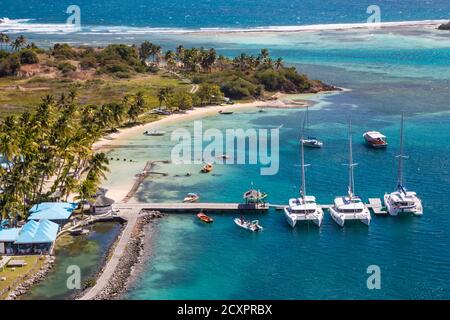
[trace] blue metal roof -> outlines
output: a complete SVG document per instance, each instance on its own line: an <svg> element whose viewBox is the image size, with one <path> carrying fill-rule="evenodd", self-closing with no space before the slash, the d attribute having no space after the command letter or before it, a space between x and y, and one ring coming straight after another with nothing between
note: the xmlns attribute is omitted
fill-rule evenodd
<svg viewBox="0 0 450 320"><path fill-rule="evenodd" d="M46 219L51 220L65 220L69 218L72 213L72 210L68 210L63 208L54 207L54 208L43 209L31 214L28 218L28 220L42 220Z"/></svg>
<svg viewBox="0 0 450 320"><path fill-rule="evenodd" d="M58 224L55 223L48 220L42 220L41 222L37 222L32 220L27 222L22 229L16 242L16 244L30 244L55 242L56 238L59 228Z"/></svg>
<svg viewBox="0 0 450 320"><path fill-rule="evenodd" d="M19 236L19 232L21 231L21 228L12 228L8 229L4 229L0 230L0 242L12 242L16 241Z"/></svg>
<svg viewBox="0 0 450 320"><path fill-rule="evenodd" d="M68 211L72 211L77 207L77 203L57 202L44 202L42 203L33 205L33 207L28 212L33 213L49 209L63 209Z"/></svg>

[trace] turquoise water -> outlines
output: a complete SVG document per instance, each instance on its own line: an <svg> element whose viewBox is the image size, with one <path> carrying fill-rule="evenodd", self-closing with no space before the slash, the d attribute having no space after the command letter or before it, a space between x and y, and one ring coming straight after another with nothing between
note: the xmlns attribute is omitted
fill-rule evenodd
<svg viewBox="0 0 450 320"><path fill-rule="evenodd" d="M173 215L161 221L150 261L138 285L128 294L131 299L266 299L315 299L380 298L384 299L435 298L448 298L450 277L448 247L450 243L448 228L450 222L444 200L449 191L448 159L450 134L448 129L450 118L445 114L438 116L427 115L409 116L406 129L408 153L411 157L406 166L407 186L418 192L424 201L425 213L422 218L408 217L395 218L374 217L370 227L359 224L339 228L327 215L320 230L311 224L291 229L280 212L272 211L267 215L258 217L266 230L260 234L251 234L234 226L231 215L212 215L215 220L214 225L202 225L193 216ZM346 193L346 169L341 164L346 162L346 120L351 114L355 136L354 156L359 165L356 170L356 190L363 198L380 197L395 186L394 155L396 151L399 117L389 112L379 113L363 107L344 108L340 103L336 102L311 113L312 130L326 142L323 150L308 150L306 157L311 166L307 172L309 192L316 195L320 203L331 203L333 197ZM297 137L301 111L272 110L262 116L255 113L243 112L226 121L219 117L204 119L204 126L225 128L229 125L246 128L285 124L281 130L281 165L279 174L272 177L260 176L258 166L216 166L215 172L219 176L205 177L196 173L190 178L159 178L146 183L137 197L137 201L168 200L179 201L186 192L199 192L203 201L240 201L242 193L250 186L250 181L269 194L271 203L285 203L298 192L299 168ZM385 151L369 150L362 142L361 134L368 129L382 130L390 139L391 146ZM372 292L366 288L366 268L374 263L382 269L382 290ZM327 98L331 102L344 98L346 94ZM192 171L190 167L179 172ZM160 169L170 172L169 167Z"/></svg>
<svg viewBox="0 0 450 320"><path fill-rule="evenodd" d="M102 264L110 247L119 234L121 228L119 223L111 222L105 222L92 226L88 235L73 237L67 235L60 239L55 250L56 264L45 280L33 288L30 293L23 297L23 299L68 299L75 293L74 290L68 289L66 283L70 274L66 273L68 266L75 265L80 267L82 287L85 280L95 276Z"/></svg>
<svg viewBox="0 0 450 320"><path fill-rule="evenodd" d="M399 114L405 112L406 153L411 157L406 161L406 185L423 199L424 213L422 217L374 217L369 228L361 224L350 225L340 229L327 215L320 230L313 225L303 225L291 230L280 212L272 211L259 218L266 231L253 235L237 228L231 215L212 215L215 221L212 225L202 225L191 215L173 215L161 220L152 244L152 254L139 280L127 295L131 299L382 299L450 299L449 213L446 198L450 192L450 175L449 171L450 137L450 34L427 28L399 28L387 30L353 30L288 34L280 33L251 34L247 33L215 35L201 32L187 35L139 32L128 28L123 32L107 32L99 27L98 35L91 31L79 34L33 33L28 36L40 44L50 45L55 41L98 44L113 42L138 43L145 39L161 43L166 50L177 45L215 47L222 53L230 55L243 51L255 53L263 46L312 77L352 90L344 93L315 97L319 104L311 110L311 131L325 142L322 150L307 150L306 161L312 164L307 173L309 192L315 195L320 203L331 203L334 197L345 193L347 180L345 164L347 156L347 120L352 117L354 137L354 159L360 164L356 169L356 191L362 198L379 197L395 188L395 156L398 144ZM281 126L280 172L274 176L260 176L259 166L215 165L214 175L199 175L199 165L158 165L156 170L170 173L169 177L152 177L147 179L133 201L179 201L188 192L199 192L203 201L239 201L252 182L270 195L269 202L281 204L297 194L300 177L298 136L303 110L270 110L264 114L246 109L228 117L213 116L203 120L204 128L273 128ZM160 160L168 159L174 142L169 141L169 136L148 138L140 134L131 138L129 147L112 151L111 156L136 160L125 167L121 162L112 162L110 185L121 185L122 179L138 172L149 159ZM422 2L389 2L387 12L391 20L430 19L443 18L449 14L448 1L433 1L422 7ZM202 23L185 24L175 15L171 23L162 15L157 19L141 20L139 14L132 22L116 19L116 25L184 27L209 26L236 27L232 22L219 19L212 15ZM302 19L307 24L361 21L358 6L349 4L336 10L342 14L331 18L331 12L308 16L310 20ZM268 20L256 10L254 15L243 14L246 19L239 24L249 27L265 25L294 25L287 10L285 15L266 10L274 20ZM387 135L390 144L387 150L371 150L364 145L361 134L368 130L379 130ZM381 268L381 290L368 290L366 286L366 268L374 264ZM164 129L170 131L179 127L192 128L192 123L181 123ZM34 18L27 10L19 16L7 12L13 18ZM42 23L59 21L53 16L41 19ZM189 171L195 173L190 177L174 177ZM102 26L114 21L103 17ZM335 7L344 2L327 2Z"/></svg>

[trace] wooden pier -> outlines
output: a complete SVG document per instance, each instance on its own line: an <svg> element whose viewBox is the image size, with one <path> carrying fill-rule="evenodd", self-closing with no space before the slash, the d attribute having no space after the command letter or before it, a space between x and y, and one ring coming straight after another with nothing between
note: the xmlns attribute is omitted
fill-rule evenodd
<svg viewBox="0 0 450 320"><path fill-rule="evenodd" d="M369 203L368 207L372 209L375 215L385 215L389 213L384 209L382 204L381 199L377 198L369 198Z"/></svg>
<svg viewBox="0 0 450 320"><path fill-rule="evenodd" d="M136 204L124 203L112 205L114 210L127 210L136 211L149 210L159 211L165 213L197 213L202 212L206 213L210 212L215 213L261 213L269 211L269 204L261 204L221 203L138 203Z"/></svg>
<svg viewBox="0 0 450 320"><path fill-rule="evenodd" d="M169 203L162 202L164 203L120 203L112 205L114 210L139 212L145 210L152 211L150 210L159 211L165 213L197 213L201 212L208 213L238 213L242 214L247 213L265 213L271 208L279 211L289 206L287 205L282 205L263 203L258 204L254 203L245 204L239 203ZM375 215L385 215L387 212L382 205L381 199L377 198L369 198L369 203L366 204L366 207L372 210ZM319 207L325 210L328 210L334 205L330 204L318 204Z"/></svg>

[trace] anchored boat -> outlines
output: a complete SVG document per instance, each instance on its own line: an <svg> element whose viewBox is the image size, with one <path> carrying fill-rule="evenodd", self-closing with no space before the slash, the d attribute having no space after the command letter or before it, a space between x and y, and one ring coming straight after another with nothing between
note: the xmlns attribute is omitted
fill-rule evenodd
<svg viewBox="0 0 450 320"><path fill-rule="evenodd" d="M263 227L260 225L258 220L249 221L245 220L242 218L235 218L234 220L235 224L242 228L255 232L259 231L263 231Z"/></svg>
<svg viewBox="0 0 450 320"><path fill-rule="evenodd" d="M198 195L194 193L188 193L184 199L183 202L191 202L191 203L196 201L199 200L199 195Z"/></svg>
<svg viewBox="0 0 450 320"><path fill-rule="evenodd" d="M143 134L147 136L162 136L166 134L166 132L164 131L145 131Z"/></svg>
<svg viewBox="0 0 450 320"><path fill-rule="evenodd" d="M218 113L222 115L230 115L234 113L233 111L226 111L220 110Z"/></svg>
<svg viewBox="0 0 450 320"><path fill-rule="evenodd" d="M213 165L211 163L207 163L202 167L201 172L204 173L208 173L212 171L213 169Z"/></svg>
<svg viewBox="0 0 450 320"><path fill-rule="evenodd" d="M423 214L423 209L421 200L416 193L411 191L407 191L404 186L403 171L403 159L407 157L403 153L403 113L401 117L400 142L400 152L398 156L398 173L397 190L388 194L384 194L384 202L388 212L391 216L396 216L400 213L410 213L419 216Z"/></svg>
<svg viewBox="0 0 450 320"><path fill-rule="evenodd" d="M371 218L370 212L367 207L358 196L354 195L354 167L358 164L353 163L352 146L352 142L351 123L349 123L349 161L348 165L349 169L349 179L348 192L347 196L336 197L334 201L334 205L330 209L330 214L333 219L339 226L343 227L346 220L359 220L365 224L370 226Z"/></svg>
<svg viewBox="0 0 450 320"><path fill-rule="evenodd" d="M386 136L377 131L368 131L363 134L363 137L368 145L374 148L383 148L387 147L388 144L386 140Z"/></svg>
<svg viewBox="0 0 450 320"><path fill-rule="evenodd" d="M301 143L305 146L311 148L322 148L324 143L315 137L308 136L305 140L302 136L301 141ZM309 123L309 108L310 107L306 106L306 124L307 125L303 126L307 128Z"/></svg>

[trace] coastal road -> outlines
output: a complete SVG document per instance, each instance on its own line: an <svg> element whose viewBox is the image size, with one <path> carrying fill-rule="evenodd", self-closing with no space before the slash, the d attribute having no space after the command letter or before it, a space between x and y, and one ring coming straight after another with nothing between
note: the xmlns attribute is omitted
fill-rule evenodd
<svg viewBox="0 0 450 320"><path fill-rule="evenodd" d="M78 300L91 300L95 298L108 284L111 277L114 273L119 263L120 259L123 255L126 247L131 237L139 215L136 210L131 211L127 211L123 210L120 216L127 220L127 223L115 248L111 257L104 268L100 276L97 280L95 285L85 294Z"/></svg>

